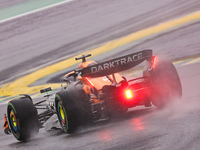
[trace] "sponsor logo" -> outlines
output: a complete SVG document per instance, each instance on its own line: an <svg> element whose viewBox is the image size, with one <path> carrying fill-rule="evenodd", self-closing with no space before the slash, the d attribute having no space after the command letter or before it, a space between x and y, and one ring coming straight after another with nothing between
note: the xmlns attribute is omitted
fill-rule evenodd
<svg viewBox="0 0 200 150"><path fill-rule="evenodd" d="M96 66L91 67L91 73L93 73L106 70L113 68L117 66L121 66L126 64L134 62L144 58L142 51L141 53L139 53L131 55L117 59L116 59L112 61L106 62L102 64L94 65Z"/></svg>
<svg viewBox="0 0 200 150"><path fill-rule="evenodd" d="M111 76L103 76L102 79L103 81L111 83L110 82L109 78L110 79L113 80L113 76L109 75Z"/></svg>

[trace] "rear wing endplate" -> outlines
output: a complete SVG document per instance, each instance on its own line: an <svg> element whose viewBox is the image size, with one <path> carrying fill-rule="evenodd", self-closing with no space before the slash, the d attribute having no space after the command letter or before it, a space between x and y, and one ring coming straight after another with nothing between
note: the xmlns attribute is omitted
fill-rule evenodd
<svg viewBox="0 0 200 150"><path fill-rule="evenodd" d="M145 50L131 54L114 59L97 64L90 66L87 67L81 70L81 74L84 78L84 76L91 77L99 77L108 75L119 72L129 69L138 65L144 61L145 60L149 60L152 56L152 50L148 49L146 50Z"/></svg>

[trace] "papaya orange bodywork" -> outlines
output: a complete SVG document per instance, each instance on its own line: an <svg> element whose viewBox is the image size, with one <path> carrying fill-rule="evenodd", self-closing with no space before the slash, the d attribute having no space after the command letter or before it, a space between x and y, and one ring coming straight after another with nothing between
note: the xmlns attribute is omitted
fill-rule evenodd
<svg viewBox="0 0 200 150"><path fill-rule="evenodd" d="M93 92L93 88L95 88L98 92L100 96L102 93L101 88L102 90L102 87L106 85L110 85L114 82L115 82L113 78L113 75L108 75L106 76L94 78L90 78L86 77L78 76L78 79L84 84L83 89L84 90L86 94L94 94ZM79 67L80 69L85 68L92 64L96 64L96 62L94 61L86 61L81 63L80 62ZM114 74L116 82L118 83L123 80L124 80L120 74L116 73ZM93 95L95 96L90 99L92 100L96 103L98 103L100 100L99 101L96 95ZM66 78L69 75L74 73L74 71L71 72L65 75Z"/></svg>

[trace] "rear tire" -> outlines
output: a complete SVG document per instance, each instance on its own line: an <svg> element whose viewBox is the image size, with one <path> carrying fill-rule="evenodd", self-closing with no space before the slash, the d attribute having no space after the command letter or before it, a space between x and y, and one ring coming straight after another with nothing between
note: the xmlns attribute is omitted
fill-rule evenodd
<svg viewBox="0 0 200 150"><path fill-rule="evenodd" d="M176 99L180 99L182 96L182 88L179 76L174 66L171 62L167 60L163 60L158 58L155 68L150 71L150 76L149 93L152 102L156 107L161 108L165 107L169 102Z"/></svg>
<svg viewBox="0 0 200 150"><path fill-rule="evenodd" d="M38 120L37 111L35 107L32 102L32 100L26 97L21 97L21 98L13 100L8 103L7 112L9 124L12 132L15 138L20 141L26 141L30 139L34 136L38 134L39 130L39 125Z"/></svg>
<svg viewBox="0 0 200 150"><path fill-rule="evenodd" d="M88 123L90 123L92 117L91 106L89 102L89 97L85 92L83 89L83 86L79 85L77 86L73 86L57 93L56 96L55 100L56 108L58 119L63 130L67 133L74 133L77 129L79 126L84 125Z"/></svg>

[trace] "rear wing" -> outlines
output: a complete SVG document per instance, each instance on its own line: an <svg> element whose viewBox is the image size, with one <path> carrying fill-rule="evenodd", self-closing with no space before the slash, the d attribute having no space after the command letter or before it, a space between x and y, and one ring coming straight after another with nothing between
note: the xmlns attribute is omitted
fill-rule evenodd
<svg viewBox="0 0 200 150"><path fill-rule="evenodd" d="M88 77L99 77L108 75L119 72L129 69L138 65L144 61L146 60L150 60L152 56L152 50L148 49L146 50L145 50L131 54L114 59L97 64L90 66L87 67L81 70L81 73L83 77L87 76Z"/></svg>

